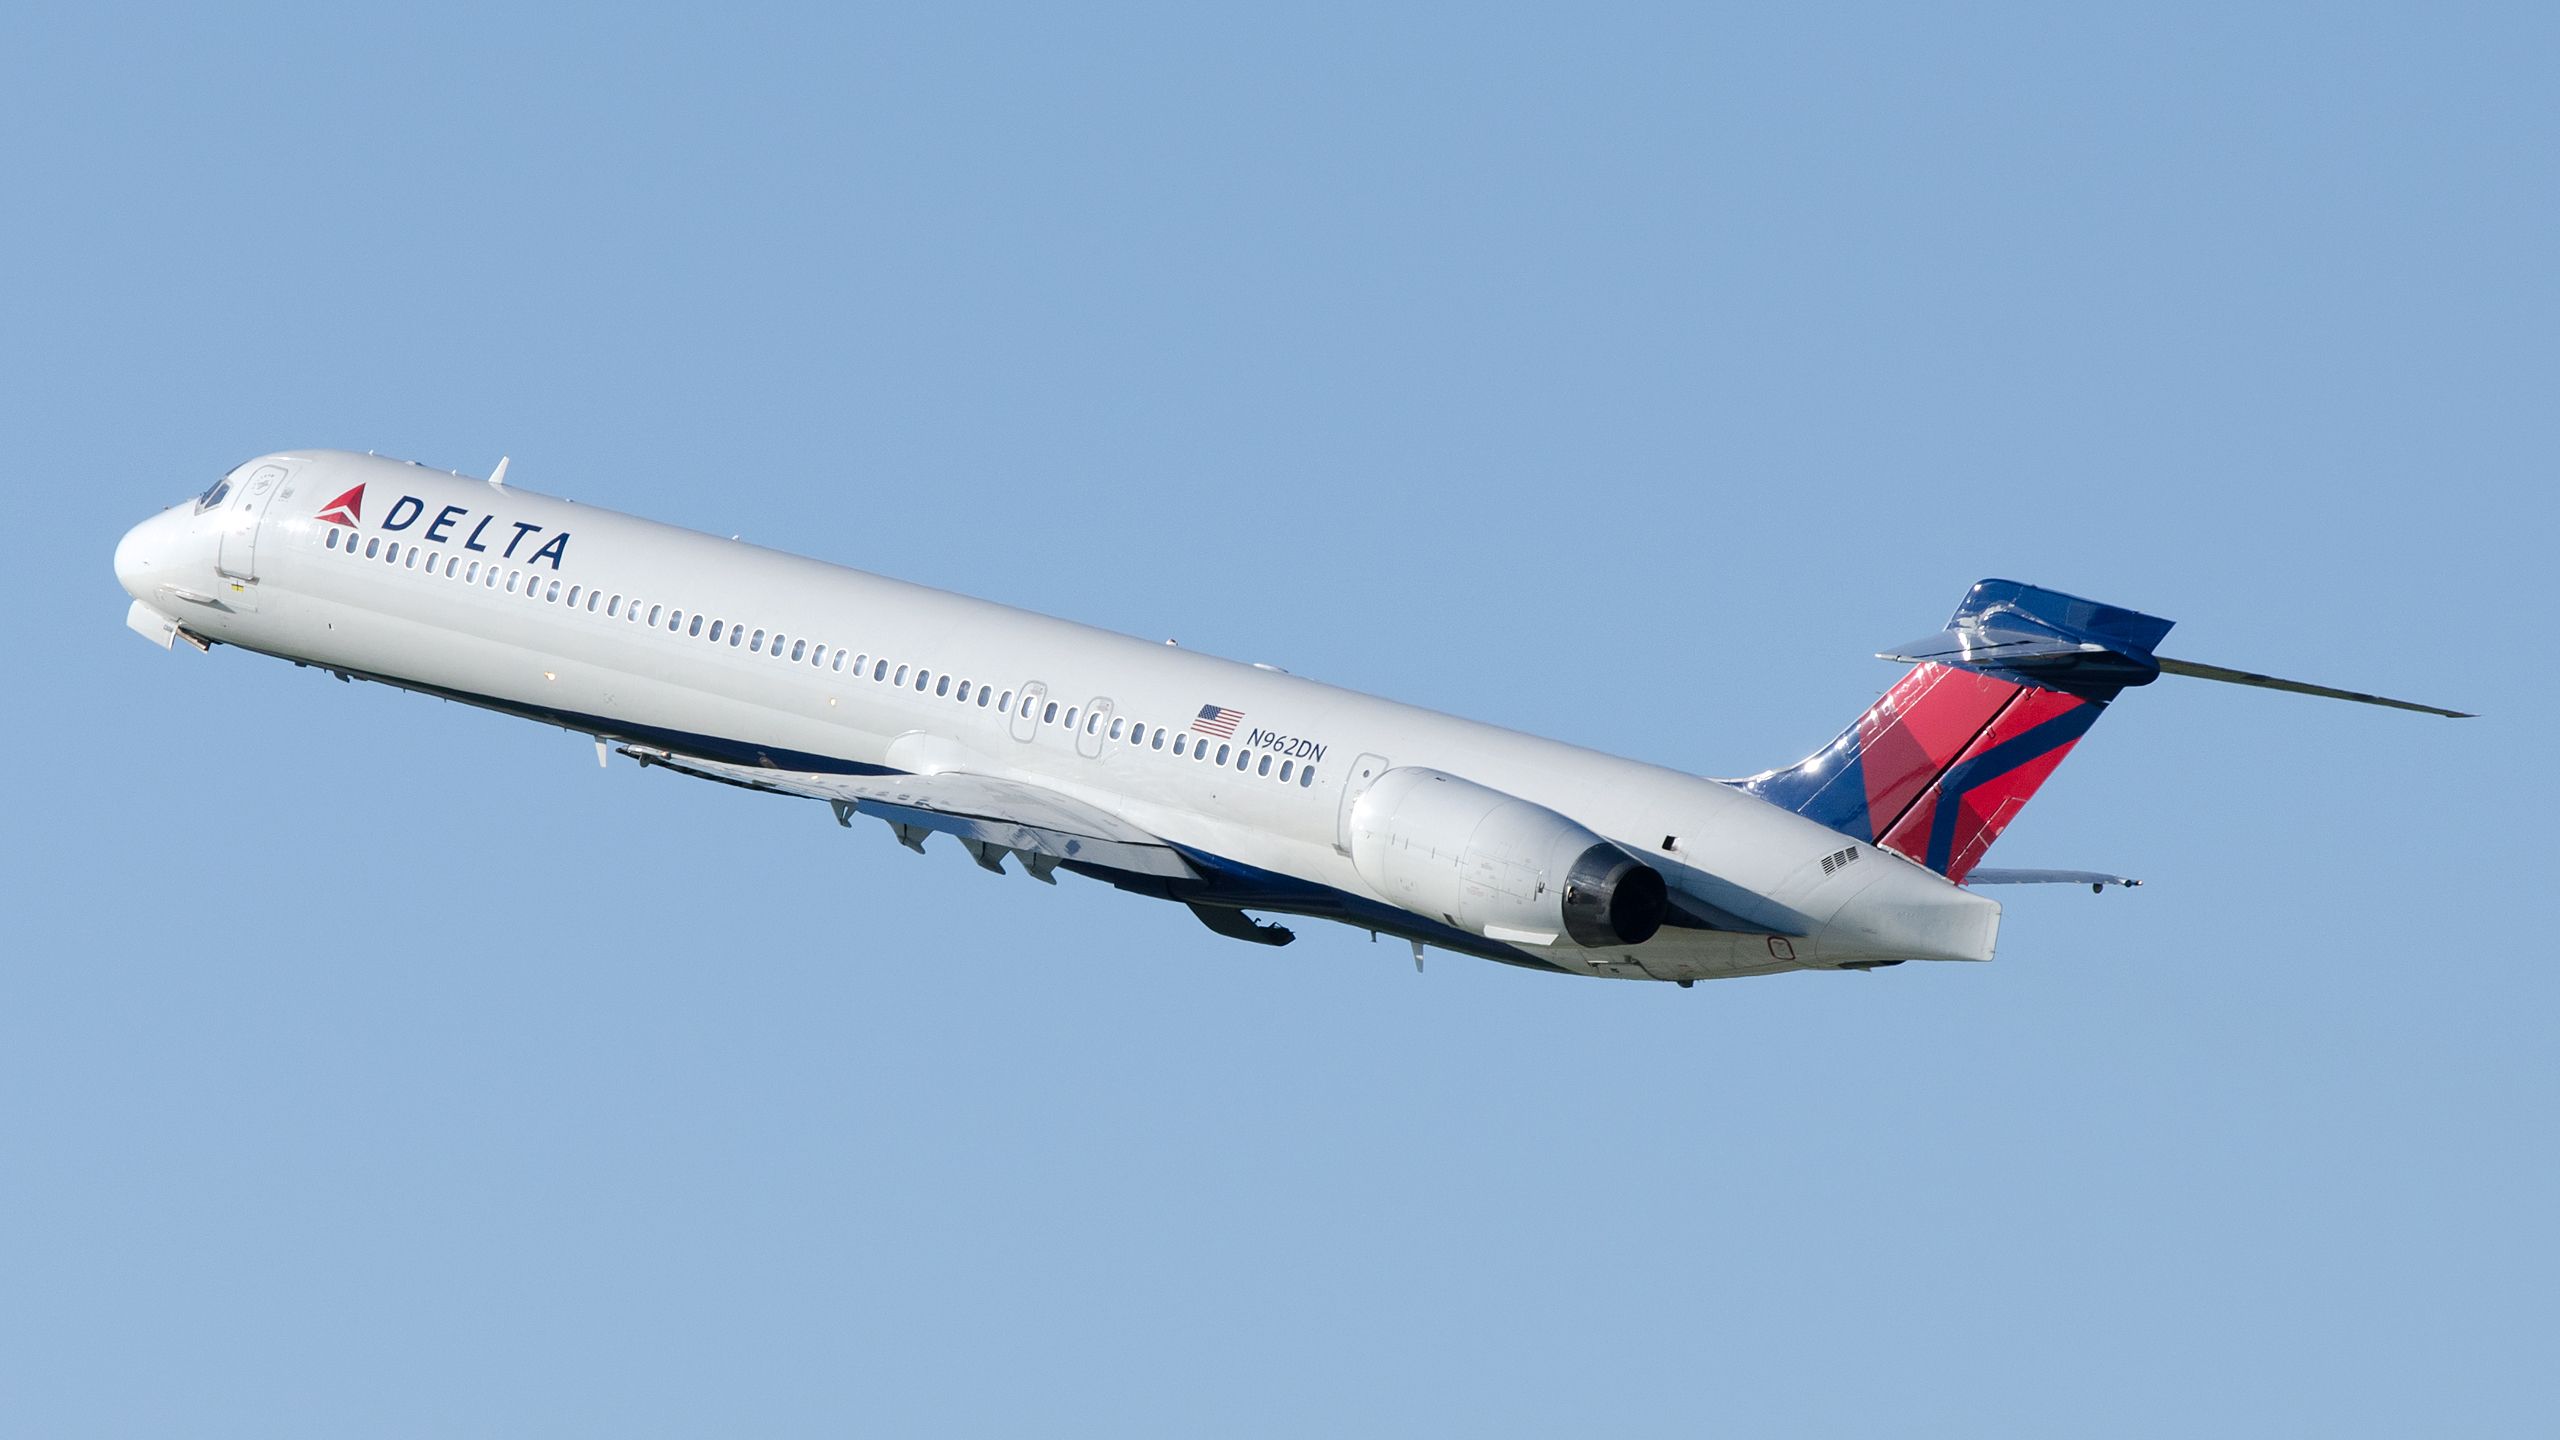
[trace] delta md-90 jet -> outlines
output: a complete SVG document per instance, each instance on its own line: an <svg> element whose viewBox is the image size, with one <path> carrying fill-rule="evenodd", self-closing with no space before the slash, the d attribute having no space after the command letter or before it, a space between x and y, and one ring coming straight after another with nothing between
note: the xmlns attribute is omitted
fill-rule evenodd
<svg viewBox="0 0 2560 1440"><path fill-rule="evenodd" d="M1980 868L1989 846L2118 693L2172 672L2451 715L2457 712L2159 657L2170 621L2006 580L1975 584L1942 631L1887 654L1913 667L1846 730L1801 763L1738 780L1704 778L1360 694L1316 681L511 488L502 462L486 481L368 454L312 450L263 455L125 535L114 556L133 628L164 647L224 645L566 728L652 767L828 805L842 825L867 816L919 851L937 834L983 868L1053 882L1059 870L1185 906L1218 935L1277 946L1293 933L1254 914L1324 918L1428 947L1564 974L1669 981L1992 958L2002 908L1975 888L1999 880L2133 884L2105 873Z"/></svg>

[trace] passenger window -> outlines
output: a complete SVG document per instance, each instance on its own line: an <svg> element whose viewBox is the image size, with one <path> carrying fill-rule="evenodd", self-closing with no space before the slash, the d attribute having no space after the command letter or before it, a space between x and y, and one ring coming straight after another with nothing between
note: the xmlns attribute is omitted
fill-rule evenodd
<svg viewBox="0 0 2560 1440"><path fill-rule="evenodd" d="M852 663L852 672L859 678L866 670L869 663L869 657L865 653L856 655Z"/></svg>
<svg viewBox="0 0 2560 1440"><path fill-rule="evenodd" d="M598 613L603 597L603 592L589 590L587 597L586 608L589 613Z"/></svg>
<svg viewBox="0 0 2560 1440"><path fill-rule="evenodd" d="M496 588L499 581L499 571L493 563L486 571L482 578L482 584L487 588Z"/></svg>
<svg viewBox="0 0 2560 1440"><path fill-rule="evenodd" d="M987 687L980 687L977 693L976 705L980 708L989 708L991 691Z"/></svg>
<svg viewBox="0 0 2560 1440"><path fill-rule="evenodd" d="M999 696L996 707L1001 712L1009 712L1012 698L1012 691L1006 690Z"/></svg>
<svg viewBox="0 0 2560 1440"><path fill-rule="evenodd" d="M948 697L951 687L951 679L946 673L937 680L935 690L936 697Z"/></svg>
<svg viewBox="0 0 2560 1440"><path fill-rule="evenodd" d="M1116 741L1122 737L1125 723L1120 719L1115 718L1112 722L1109 732L1109 738Z"/></svg>
<svg viewBox="0 0 2560 1440"><path fill-rule="evenodd" d="M1069 707L1064 718L1064 727L1071 731L1074 729L1078 711L1076 707Z"/></svg>
<svg viewBox="0 0 2560 1440"><path fill-rule="evenodd" d="M339 549L341 532L335 528L331 528L328 532L326 538L326 548L333 551Z"/></svg>
<svg viewBox="0 0 2560 1440"><path fill-rule="evenodd" d="M1187 754L1187 735L1177 734L1173 741L1173 753L1178 757Z"/></svg>
<svg viewBox="0 0 2560 1440"><path fill-rule="evenodd" d="M908 667L904 665L899 665L896 670L892 683L900 687L905 685L908 673Z"/></svg>
<svg viewBox="0 0 2560 1440"><path fill-rule="evenodd" d="M1089 735L1095 734L1099 731L1101 719L1101 712L1094 712L1088 716L1085 728L1085 732Z"/></svg>
<svg viewBox="0 0 2560 1440"><path fill-rule="evenodd" d="M924 693L928 688L932 673L920 667L917 671L914 686L915 690L919 693Z"/></svg>
<svg viewBox="0 0 2560 1440"><path fill-rule="evenodd" d="M704 618L697 612L691 619L688 625L687 630L689 637L701 637L704 633Z"/></svg>
<svg viewBox="0 0 2560 1440"><path fill-rule="evenodd" d="M957 687L954 697L957 703L967 704L971 696L971 683L963 679Z"/></svg>
<svg viewBox="0 0 2560 1440"><path fill-rule="evenodd" d="M375 558L378 553L380 542L378 537L366 540L365 555L368 559Z"/></svg>
<svg viewBox="0 0 2560 1440"><path fill-rule="evenodd" d="M1265 754L1260 757L1256 766L1256 773L1260 776L1269 776L1272 769L1272 759L1270 755Z"/></svg>
<svg viewBox="0 0 2560 1440"><path fill-rule="evenodd" d="M510 570L507 574L504 588L507 593L515 593L521 576L521 571Z"/></svg>
<svg viewBox="0 0 2560 1440"><path fill-rule="evenodd" d="M648 612L646 624L653 628L659 624L665 608L663 605L653 604Z"/></svg>
<svg viewBox="0 0 2560 1440"><path fill-rule="evenodd" d="M1046 705L1042 718L1042 723L1054 723L1058 715L1059 707L1055 702L1051 702Z"/></svg>
<svg viewBox="0 0 2560 1440"><path fill-rule="evenodd" d="M477 583L479 579L479 563L475 560L467 566L464 578L467 583Z"/></svg>
<svg viewBox="0 0 2560 1440"><path fill-rule="evenodd" d="M555 603L559 601L562 587L558 581L554 580L548 583L545 598L547 603Z"/></svg>
<svg viewBox="0 0 2560 1440"><path fill-rule="evenodd" d="M573 584L568 591L567 602L572 608L577 606L581 596L581 587Z"/></svg>
<svg viewBox="0 0 2560 1440"><path fill-rule="evenodd" d="M711 622L707 639L714 643L720 642L724 633L724 623L716 619Z"/></svg>
<svg viewBox="0 0 2560 1440"><path fill-rule="evenodd" d="M830 669L841 674L845 669L847 656L845 651L838 649L834 653Z"/></svg>
<svg viewBox="0 0 2560 1440"><path fill-rule="evenodd" d="M806 640L798 640L793 642L790 653L790 658L795 661L804 658L806 651Z"/></svg>
<svg viewBox="0 0 2560 1440"><path fill-rule="evenodd" d="M748 645L750 651L761 652L765 639L765 632L761 629L757 629L753 633Z"/></svg>
<svg viewBox="0 0 2560 1440"><path fill-rule="evenodd" d="M1294 761L1283 760L1279 768L1279 779L1284 783L1288 782L1291 778Z"/></svg>
<svg viewBox="0 0 2560 1440"><path fill-rule="evenodd" d="M461 563L459 556L446 558L444 569L445 577L451 578L456 575Z"/></svg>
<svg viewBox="0 0 2560 1440"><path fill-rule="evenodd" d="M1152 732L1151 748L1160 751L1165 747L1165 732L1159 727Z"/></svg>
<svg viewBox="0 0 2560 1440"><path fill-rule="evenodd" d="M729 628L728 637L728 642L734 649L744 644L747 634L746 627L733 625Z"/></svg>
<svg viewBox="0 0 2560 1440"><path fill-rule="evenodd" d="M1230 759L1230 747L1222 743L1218 748L1216 755L1216 763L1223 767Z"/></svg>
<svg viewBox="0 0 2560 1440"><path fill-rule="evenodd" d="M666 626L671 632L680 632L684 629L685 613L679 608L669 610Z"/></svg>
<svg viewBox="0 0 2560 1440"><path fill-rule="evenodd" d="M609 617L618 616L622 602L622 597L616 592L608 601L605 613Z"/></svg>
<svg viewBox="0 0 2560 1440"><path fill-rule="evenodd" d="M1301 788L1310 788L1314 782L1316 774L1315 768L1311 765L1301 770L1299 776L1299 784Z"/></svg>
<svg viewBox="0 0 2560 1440"><path fill-rule="evenodd" d="M822 641L812 647L809 658L814 668L824 668L827 651L827 647Z"/></svg>
<svg viewBox="0 0 2560 1440"><path fill-rule="evenodd" d="M883 681L886 677L888 670L888 662L883 659L875 662L872 677L875 682Z"/></svg>

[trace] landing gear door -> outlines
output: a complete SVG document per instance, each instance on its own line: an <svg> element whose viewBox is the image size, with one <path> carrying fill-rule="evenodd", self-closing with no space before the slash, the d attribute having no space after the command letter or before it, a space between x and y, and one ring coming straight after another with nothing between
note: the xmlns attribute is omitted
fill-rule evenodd
<svg viewBox="0 0 2560 1440"><path fill-rule="evenodd" d="M1336 850L1347 857L1350 853L1354 808L1361 797L1391 765L1385 758L1372 754L1363 754L1354 761L1344 782L1338 817Z"/></svg>
<svg viewBox="0 0 2560 1440"><path fill-rule="evenodd" d="M257 578L255 548L264 513L282 487L290 471L283 464L269 463L259 465L235 487L231 503L222 513L219 534L218 570L226 577L253 581Z"/></svg>

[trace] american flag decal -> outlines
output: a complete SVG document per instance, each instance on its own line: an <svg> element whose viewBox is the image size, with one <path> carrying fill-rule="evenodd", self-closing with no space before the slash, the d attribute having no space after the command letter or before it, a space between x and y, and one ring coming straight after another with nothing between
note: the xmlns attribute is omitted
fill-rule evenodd
<svg viewBox="0 0 2560 1440"><path fill-rule="evenodd" d="M1243 716L1243 712L1210 705L1203 707L1190 726L1192 730L1222 739L1230 739Z"/></svg>

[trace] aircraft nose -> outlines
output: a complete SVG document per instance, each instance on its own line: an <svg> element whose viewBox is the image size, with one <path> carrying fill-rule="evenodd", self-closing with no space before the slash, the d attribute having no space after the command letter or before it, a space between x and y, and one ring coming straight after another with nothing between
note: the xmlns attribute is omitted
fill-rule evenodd
<svg viewBox="0 0 2560 1440"><path fill-rule="evenodd" d="M155 591L167 572L169 545L173 530L184 528L185 518L178 511L170 510L154 516L135 526L122 537L115 550L114 569L120 585L135 599L146 599Z"/></svg>

